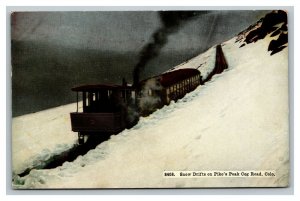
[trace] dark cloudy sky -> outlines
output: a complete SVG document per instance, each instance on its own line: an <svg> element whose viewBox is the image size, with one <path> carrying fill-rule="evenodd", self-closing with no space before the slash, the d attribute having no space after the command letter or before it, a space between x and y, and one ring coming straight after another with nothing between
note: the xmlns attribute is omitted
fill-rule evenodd
<svg viewBox="0 0 300 201"><path fill-rule="evenodd" d="M12 36L12 40L41 41L45 41L52 44L59 44L72 48L79 48L98 49L116 51L135 51L141 49L151 38L151 34L162 25L157 12L142 12L138 11L136 12L30 12L16 13L12 15L12 23L13 27ZM164 49L166 51L171 49L182 50L199 49L199 46L211 46L211 44L230 37L250 24L256 21L264 15L267 11L212 11L188 21L187 21L178 32L170 36L170 41ZM211 30L215 33L210 34Z"/></svg>
<svg viewBox="0 0 300 201"><path fill-rule="evenodd" d="M72 48L77 48L100 49L112 51L134 51L141 48L146 41L149 40L151 34L160 24L155 12L80 12L39 12L35 13L17 13L13 15L13 29L12 40L46 41L52 44L60 44Z"/></svg>
<svg viewBox="0 0 300 201"><path fill-rule="evenodd" d="M146 11L103 11L99 12L19 12L11 14L12 64L12 91L13 117L76 101L75 96L70 90L71 86L88 83L120 83L123 77L132 83L132 71L140 59L140 53L147 44L153 42L152 35L164 25L158 12ZM181 22L179 27L168 35L166 43L161 48L157 57L148 62L140 75L143 79L160 73L188 59L201 53L213 45L229 39L261 18L269 11L211 11L201 13Z"/></svg>

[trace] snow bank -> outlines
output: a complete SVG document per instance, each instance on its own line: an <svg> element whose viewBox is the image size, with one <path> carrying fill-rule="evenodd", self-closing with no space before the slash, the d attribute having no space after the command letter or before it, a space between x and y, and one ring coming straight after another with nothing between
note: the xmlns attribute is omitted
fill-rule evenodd
<svg viewBox="0 0 300 201"><path fill-rule="evenodd" d="M169 70L170 71L187 68L193 68L197 69L201 72L202 78L204 81L206 79L208 75L212 72L215 66L216 48L216 46L213 46L205 52L185 62L180 64Z"/></svg>
<svg viewBox="0 0 300 201"><path fill-rule="evenodd" d="M289 173L288 124L288 53L287 48L272 56L266 51L271 38L267 36L265 39L241 48L234 38L224 43L222 47L229 66L225 72L215 76L203 86L199 86L196 90L188 94L176 103L172 102L169 106L165 106L148 117L141 118L138 124L132 128L112 137L83 156L78 157L73 163L67 162L60 167L49 170L32 170L28 176L18 179L15 184L15 188L136 188L211 187L260 187L287 186ZM200 178L164 178L162 173L166 170L173 170L177 171L188 170L195 171L224 170L240 171L255 170L276 170L276 177L262 177L244 178L240 177ZM70 129L52 128L53 131L65 132L60 137L67 138L75 135L69 135ZM196 58L176 68L196 66L198 62ZM213 62L204 62L201 68L210 69ZM41 142L37 141L38 145L29 140L27 147L38 146ZM205 58L211 57L212 48L209 53L205 53L200 57ZM67 121L58 125L69 126L69 120L63 119ZM26 133L25 128L19 129ZM50 140L44 143L53 143Z"/></svg>
<svg viewBox="0 0 300 201"><path fill-rule="evenodd" d="M45 164L52 156L57 155L71 148L76 143L77 137L71 130L69 113L77 108L75 103L34 113L13 118L12 123L12 160L13 174L19 174L27 169L38 168L42 168Z"/></svg>

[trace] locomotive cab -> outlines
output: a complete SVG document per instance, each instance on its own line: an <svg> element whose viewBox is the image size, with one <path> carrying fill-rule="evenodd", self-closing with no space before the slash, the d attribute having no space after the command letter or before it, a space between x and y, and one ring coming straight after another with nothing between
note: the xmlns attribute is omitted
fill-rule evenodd
<svg viewBox="0 0 300 201"><path fill-rule="evenodd" d="M72 131L78 132L79 144L83 144L85 135L92 135L96 134L109 135L118 133L130 125L130 122L128 122L128 109L131 105L135 105L135 92L130 86L118 85L82 85L84 86L75 87L71 89L77 93L77 111L70 114L71 120ZM79 104L83 105L79 109Z"/></svg>

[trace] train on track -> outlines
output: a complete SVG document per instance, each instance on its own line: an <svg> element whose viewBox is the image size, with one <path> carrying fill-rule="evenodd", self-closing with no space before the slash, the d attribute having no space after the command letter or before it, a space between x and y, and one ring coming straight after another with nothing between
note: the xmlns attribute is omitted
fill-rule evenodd
<svg viewBox="0 0 300 201"><path fill-rule="evenodd" d="M92 85L83 85L72 88L77 94L77 111L71 113L71 119L72 131L78 132L79 145L83 143L85 135L98 135L115 134L121 132L124 128L129 128L136 124L140 116L147 116L157 109L169 104L173 100L175 101L181 98L187 93L193 90L202 83L200 72L195 69L181 69L169 72L141 81L135 86L130 86L125 82L121 85L106 85L102 84ZM78 100L82 100L82 107L81 112L79 107L80 101Z"/></svg>
<svg viewBox="0 0 300 201"><path fill-rule="evenodd" d="M202 76L199 70L192 68L187 68L170 71L141 81L133 85L128 85L124 79L122 85L106 85L102 84L92 85L83 85L72 88L77 94L77 111L70 114L72 131L78 133L78 139L80 145L84 143L85 136L98 135L109 135L116 134L127 128L134 126L138 121L140 116L146 116L165 105L167 105L173 100L175 101L183 97L187 93L192 91L198 86L203 84ZM225 58L221 59L219 53L223 57L221 46L217 46L216 50L217 54L216 56L215 73L219 73L224 70L227 66ZM80 102L82 102L82 107L79 107Z"/></svg>

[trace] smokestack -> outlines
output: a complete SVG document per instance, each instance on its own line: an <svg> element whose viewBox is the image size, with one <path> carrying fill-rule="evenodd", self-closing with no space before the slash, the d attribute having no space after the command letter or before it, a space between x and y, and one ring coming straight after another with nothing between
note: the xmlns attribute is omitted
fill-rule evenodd
<svg viewBox="0 0 300 201"><path fill-rule="evenodd" d="M162 23L162 26L158 29L152 34L152 41L146 45L145 45L140 54L140 58L137 64L134 69L133 74L133 85L136 86L139 82L139 78L140 74L144 69L147 63L152 59L158 56L162 48L168 41L168 36L173 33L176 33L181 27L185 23L190 20L194 19L198 16L205 14L211 11L160 11L159 16Z"/></svg>

